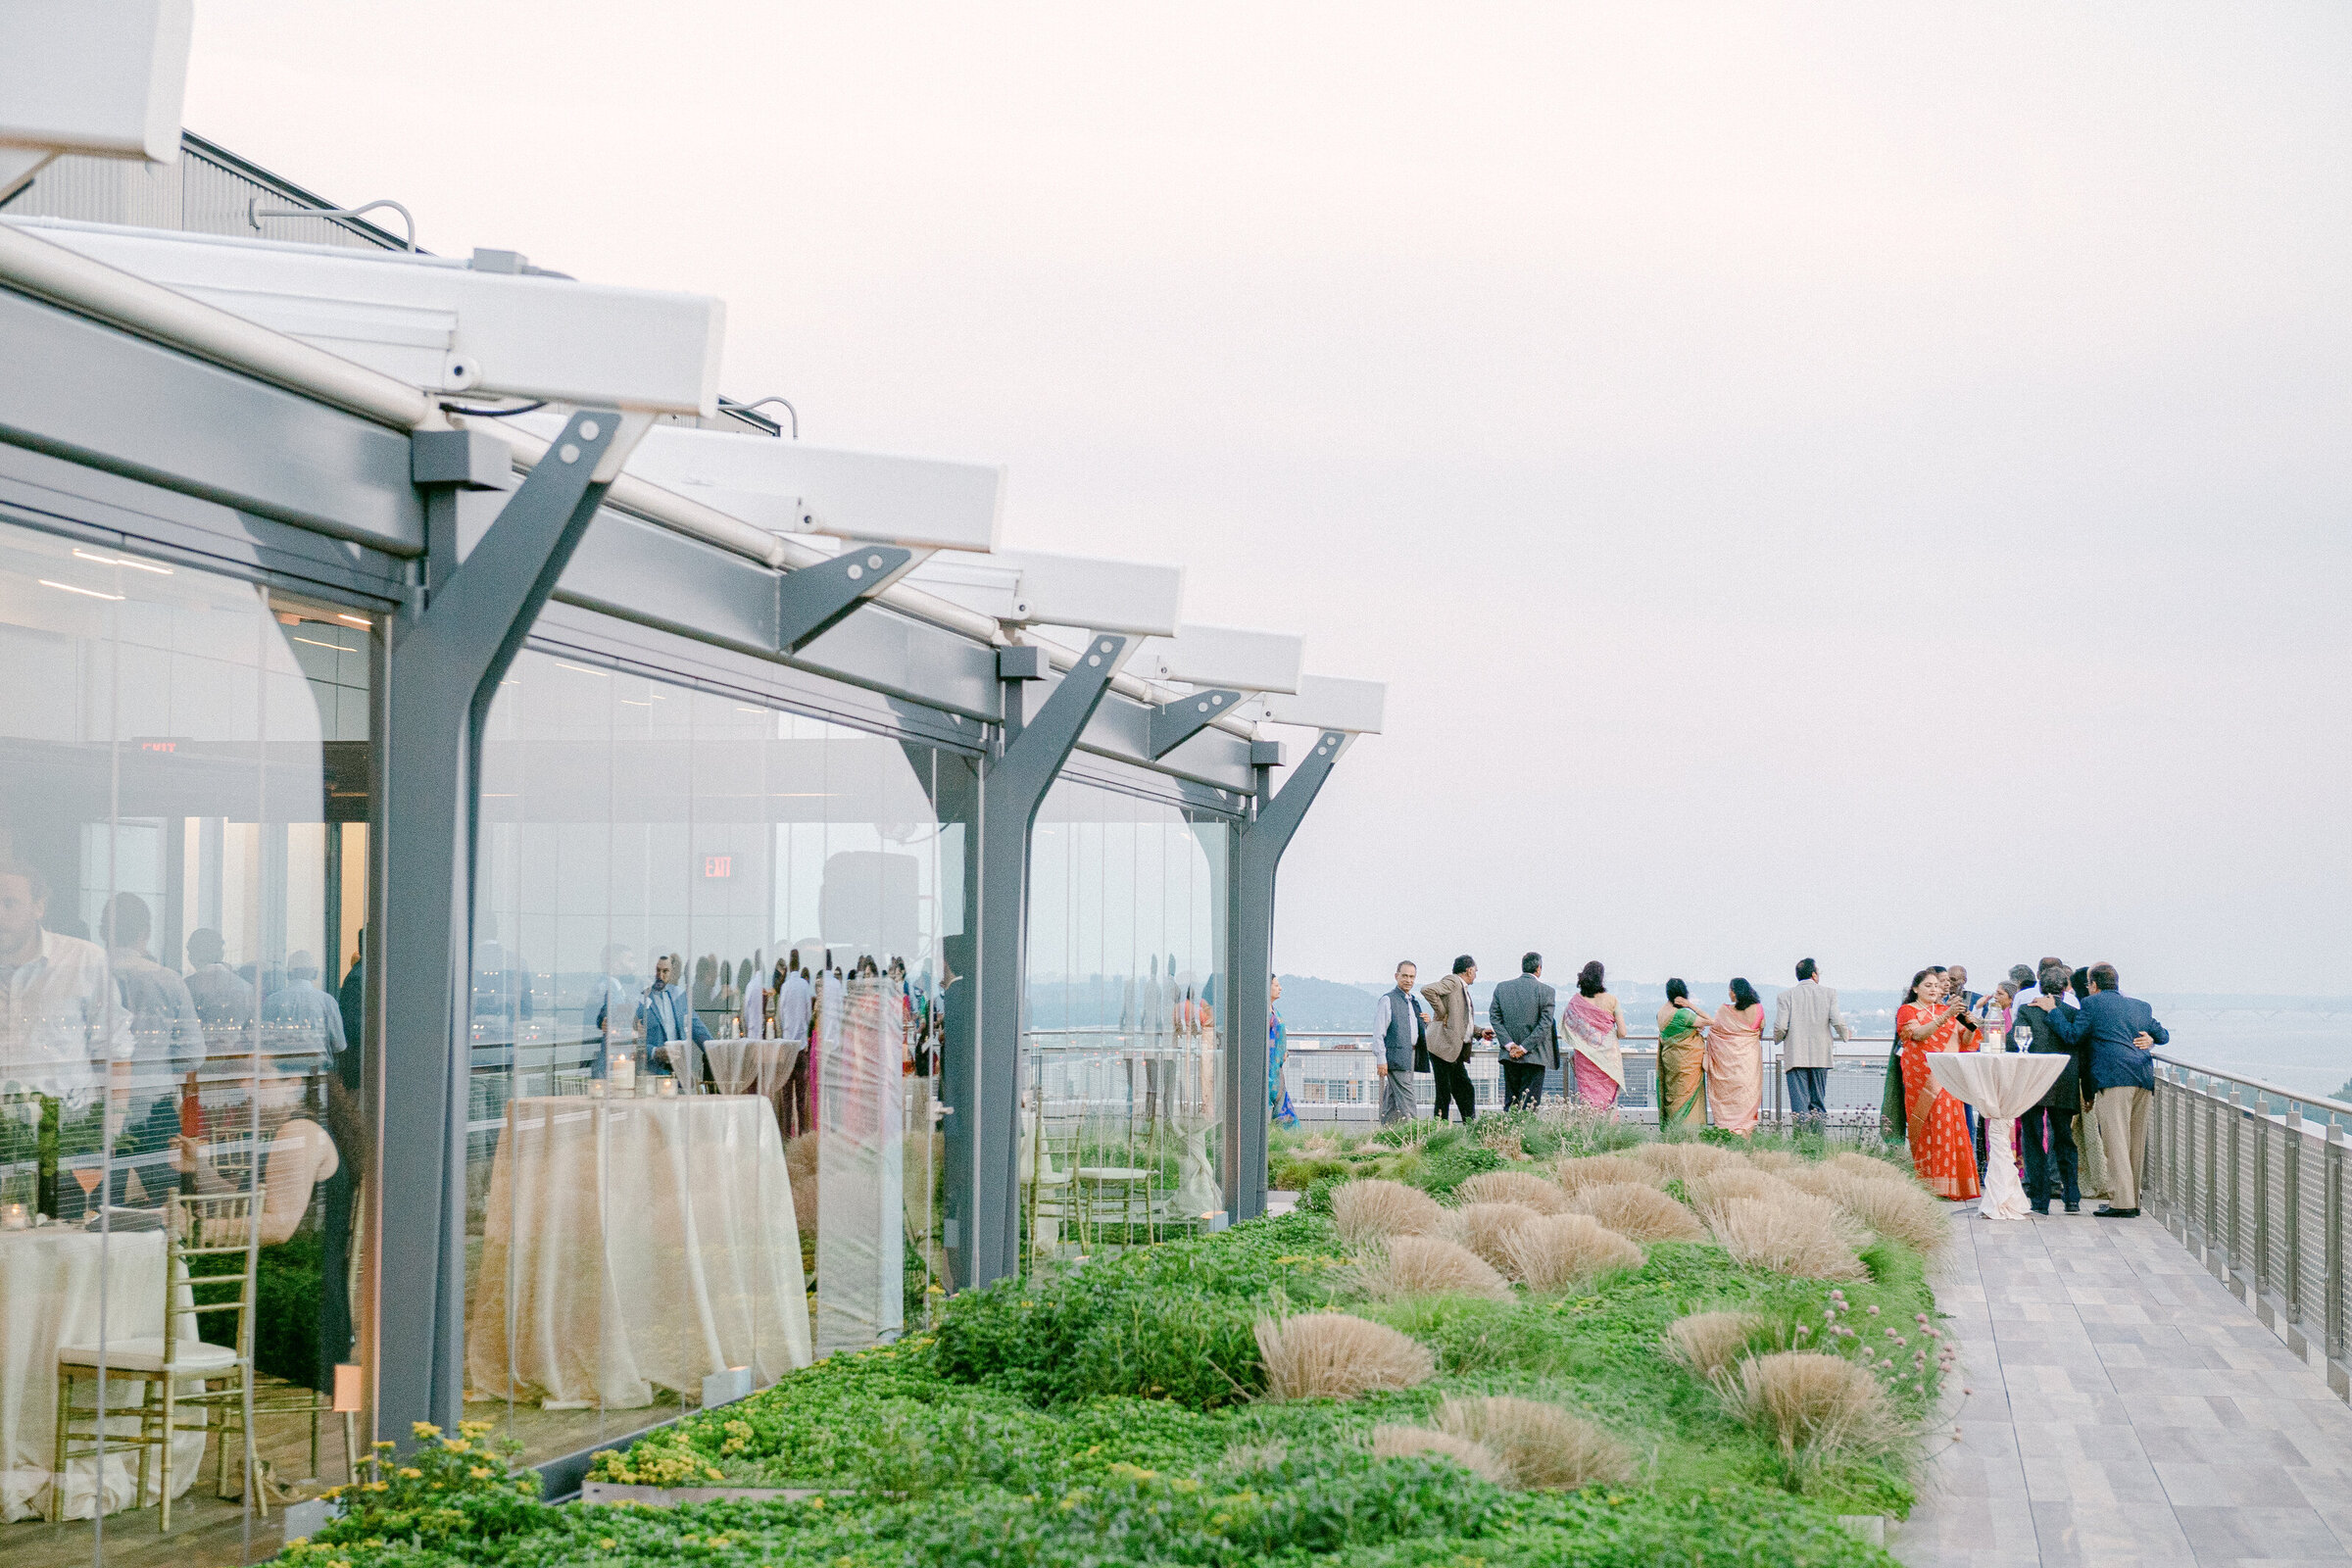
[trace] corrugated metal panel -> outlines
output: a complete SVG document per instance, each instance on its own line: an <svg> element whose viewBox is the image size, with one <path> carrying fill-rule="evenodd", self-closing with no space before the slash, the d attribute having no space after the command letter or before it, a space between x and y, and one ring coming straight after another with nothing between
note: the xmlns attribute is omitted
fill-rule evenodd
<svg viewBox="0 0 2352 1568"><path fill-rule="evenodd" d="M6 208L10 216L43 217L243 237L255 236L358 249L400 249L405 240L364 220L312 219L252 220L253 207L332 208L336 205L191 134L183 136L181 157L172 166L156 169L131 161L68 156L50 165Z"/></svg>

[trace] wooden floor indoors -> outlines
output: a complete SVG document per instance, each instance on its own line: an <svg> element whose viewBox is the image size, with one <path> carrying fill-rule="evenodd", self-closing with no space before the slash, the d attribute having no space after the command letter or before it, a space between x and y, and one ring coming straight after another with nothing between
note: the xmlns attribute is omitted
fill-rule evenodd
<svg viewBox="0 0 2352 1568"><path fill-rule="evenodd" d="M103 1535L87 1519L55 1525L33 1520L0 1525L0 1564L13 1568L240 1568L275 1557L284 1543L279 1507L273 1503L268 1519L248 1518L243 1500L215 1495L215 1448L209 1446L196 1485L174 1501L172 1534L159 1534L157 1507L117 1512L103 1521ZM528 1404L514 1409L488 1403L467 1405L467 1419L497 1421L497 1438L511 1437L526 1445L525 1461L559 1456L619 1439L678 1415L676 1398L662 1394L650 1408L621 1411L544 1411ZM260 1449L279 1480L307 1497L344 1482L346 1474L341 1419L330 1415L320 1418L318 1475L311 1475L308 1420L260 1420ZM233 1455L229 1486L238 1486Z"/></svg>

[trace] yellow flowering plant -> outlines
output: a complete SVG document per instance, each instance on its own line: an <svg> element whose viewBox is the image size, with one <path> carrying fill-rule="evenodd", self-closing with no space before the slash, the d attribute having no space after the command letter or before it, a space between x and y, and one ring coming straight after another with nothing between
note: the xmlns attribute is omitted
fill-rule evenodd
<svg viewBox="0 0 2352 1568"><path fill-rule="evenodd" d="M431 1549L462 1539L477 1541L531 1527L541 1481L536 1472L513 1467L520 1443L492 1443L490 1422L464 1422L454 1437L425 1422L415 1425L416 1446L402 1464L391 1463L393 1443L378 1443L367 1467L371 1477L356 1486L334 1489L325 1495L342 1500L343 1513L309 1540L289 1544L283 1558L308 1568L326 1568L349 1558L354 1548L369 1548L391 1543Z"/></svg>

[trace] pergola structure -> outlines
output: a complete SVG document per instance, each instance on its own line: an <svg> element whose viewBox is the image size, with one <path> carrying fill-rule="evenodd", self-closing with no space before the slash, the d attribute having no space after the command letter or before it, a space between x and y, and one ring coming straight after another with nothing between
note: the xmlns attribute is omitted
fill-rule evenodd
<svg viewBox="0 0 2352 1568"><path fill-rule="evenodd" d="M363 1185L359 1343L373 1431L403 1440L416 1420L453 1428L465 1405L470 1061L482 1049L483 929L486 738L501 688L525 655L889 738L954 761L924 774L937 823L960 829L932 902L965 912L941 922L945 1250L956 1288L1002 1278L1018 1267L1022 1072L1036 820L1051 791L1069 780L1161 804L1208 827L1224 1027L1221 1191L1234 1220L1264 1208L1266 1002L1277 865L1352 736L1380 728L1380 688L1304 674L1297 638L1184 623L1178 570L996 551L1002 472L989 466L817 451L716 395L724 310L715 299L601 287L542 271L512 253L426 257L354 216L271 221L281 212L339 212L177 131L176 78L119 37L78 57L172 98L130 106L132 120L170 122L170 136L53 128L55 163L10 155L0 229L0 526L68 545L74 561L251 585L286 626L338 621L357 635L343 690L364 695L329 736L328 820L365 822L367 867L342 866L340 886L366 886L364 1114L374 1135ZM166 738L82 733L79 744L152 767L195 765ZM1268 723L1309 735L1278 789L1285 754ZM120 601L111 588L23 585ZM21 857L34 824L12 823Z"/></svg>

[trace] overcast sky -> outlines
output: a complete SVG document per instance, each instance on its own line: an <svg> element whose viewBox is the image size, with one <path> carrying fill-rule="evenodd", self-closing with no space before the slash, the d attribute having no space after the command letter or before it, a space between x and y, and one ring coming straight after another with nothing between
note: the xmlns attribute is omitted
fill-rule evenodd
<svg viewBox="0 0 2352 1568"><path fill-rule="evenodd" d="M1494 971L1538 946L1561 972L1596 956L1626 978L1781 976L1807 953L1849 987L1897 985L1923 962L2111 957L2134 990L2348 992L2346 515L2352 481L2352 12L2328 6L2073 5L1006 8L202 3L186 113L188 126L336 200L402 199L430 250L507 247L584 277L723 295L729 393L791 395L813 441L1007 462L1009 544L1184 563L1189 618L1302 630L1314 670L1389 681L1389 729L1348 755L1284 863L1279 966L1351 980L1471 950Z"/></svg>

